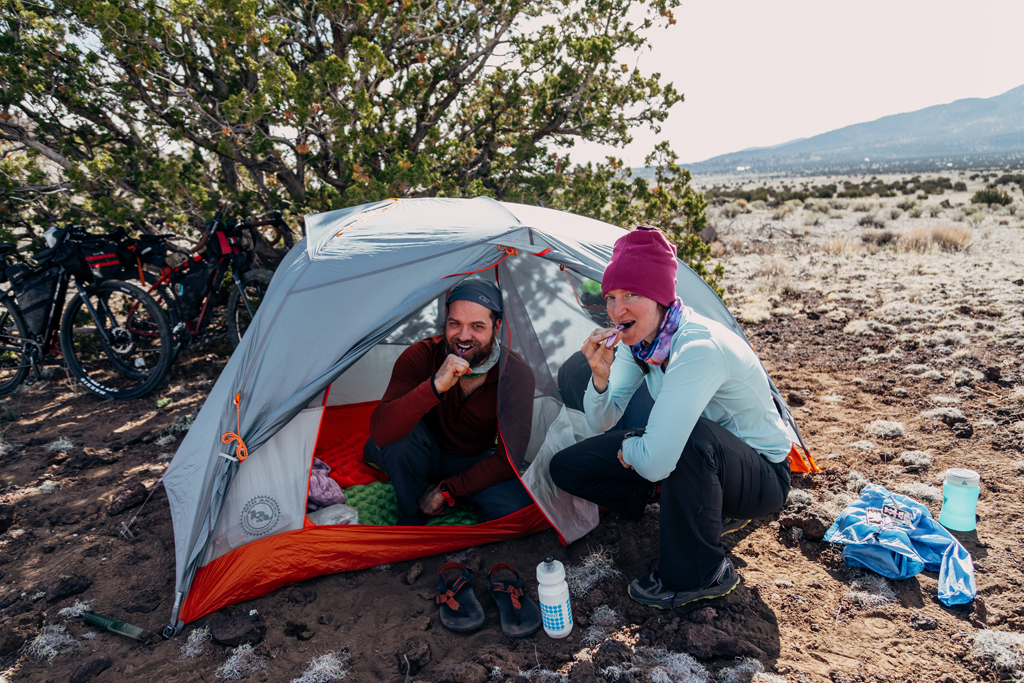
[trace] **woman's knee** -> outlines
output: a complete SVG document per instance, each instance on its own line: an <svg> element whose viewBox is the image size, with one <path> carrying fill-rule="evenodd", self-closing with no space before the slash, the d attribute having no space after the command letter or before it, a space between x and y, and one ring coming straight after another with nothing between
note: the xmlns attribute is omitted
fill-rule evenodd
<svg viewBox="0 0 1024 683"><path fill-rule="evenodd" d="M549 474L554 484L559 488L563 490L569 491L576 477L572 476L573 469L570 464L572 459L571 455L564 450L552 456L549 466Z"/></svg>

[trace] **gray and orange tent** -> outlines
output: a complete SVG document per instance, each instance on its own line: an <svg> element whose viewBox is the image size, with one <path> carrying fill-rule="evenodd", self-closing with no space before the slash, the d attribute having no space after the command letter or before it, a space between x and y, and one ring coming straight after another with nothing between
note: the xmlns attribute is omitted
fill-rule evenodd
<svg viewBox="0 0 1024 683"><path fill-rule="evenodd" d="M564 405L555 379L559 368L595 325L581 299L599 281L622 229L601 222L553 210L477 198L390 200L306 217L306 238L294 247L281 264L247 333L221 374L163 477L173 519L176 558L175 599L167 636L208 613L310 577L431 555L555 528L562 543L573 542L598 525L597 507L558 490L549 479L547 465L553 455L580 438L580 417ZM367 485L383 476L361 462L370 414L386 388L395 358L411 344L440 330L445 292L468 275L496 279L506 301L502 349L512 349L526 360L536 377L532 416L504 412L499 378L499 435L535 504L499 520L465 526L402 527L365 524L317 526L305 515L313 456L334 466L333 476L345 485ZM744 335L727 308L699 276L680 263L678 292L688 306ZM786 404L772 384L779 411L792 431L791 467L798 471L816 470Z"/></svg>

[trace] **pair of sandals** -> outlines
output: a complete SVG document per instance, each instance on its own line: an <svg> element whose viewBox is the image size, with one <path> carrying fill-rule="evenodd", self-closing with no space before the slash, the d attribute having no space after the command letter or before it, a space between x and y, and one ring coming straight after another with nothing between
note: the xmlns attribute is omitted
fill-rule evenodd
<svg viewBox="0 0 1024 683"><path fill-rule="evenodd" d="M523 638L535 634L542 626L541 612L535 602L524 593L524 582L518 571L508 563L500 562L491 567L488 577L488 591L499 609L501 626L504 633L508 638ZM454 632L465 633L475 631L483 625L485 618L484 611L472 588L472 570L457 562L449 562L440 567L435 602L440 606L439 615L442 625Z"/></svg>

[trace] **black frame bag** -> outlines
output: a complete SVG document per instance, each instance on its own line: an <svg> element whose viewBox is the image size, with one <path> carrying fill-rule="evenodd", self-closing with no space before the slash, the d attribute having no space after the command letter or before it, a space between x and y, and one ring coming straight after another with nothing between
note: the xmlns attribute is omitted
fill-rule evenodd
<svg viewBox="0 0 1024 683"><path fill-rule="evenodd" d="M60 280L60 269L56 266L37 272L23 264L11 264L5 270L5 276L10 280L17 302L30 333L38 337L44 335L48 309Z"/></svg>

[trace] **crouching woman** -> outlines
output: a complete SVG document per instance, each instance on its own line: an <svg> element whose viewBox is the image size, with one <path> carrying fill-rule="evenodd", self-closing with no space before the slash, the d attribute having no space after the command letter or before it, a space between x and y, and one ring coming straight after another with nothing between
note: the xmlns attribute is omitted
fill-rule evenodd
<svg viewBox="0 0 1024 683"><path fill-rule="evenodd" d="M614 327L594 330L581 347L594 375L583 399L589 425L600 434L557 453L551 464L551 477L560 488L632 520L640 519L652 494L661 486L660 553L656 570L631 582L627 593L638 602L660 608L673 608L696 600L726 595L740 580L721 543L722 533L782 507L791 488L787 456L792 446L770 392L768 376L751 347L728 327L692 311L676 296L676 252L657 228L639 227L615 242L612 259L602 278L602 293ZM603 432L616 424L634 392L645 382L655 402L646 429Z"/></svg>

